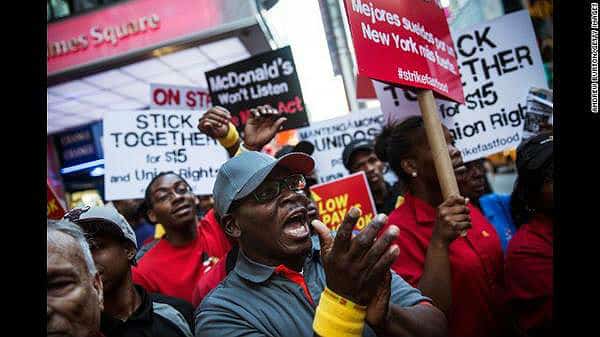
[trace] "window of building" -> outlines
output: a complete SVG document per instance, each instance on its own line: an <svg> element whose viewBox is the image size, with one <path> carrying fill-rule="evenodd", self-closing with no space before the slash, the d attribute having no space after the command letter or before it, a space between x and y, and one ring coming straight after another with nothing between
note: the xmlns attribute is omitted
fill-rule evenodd
<svg viewBox="0 0 600 337"><path fill-rule="evenodd" d="M51 11L52 16L51 19L56 19L65 17L71 15L71 7L68 1L64 0L49 0L48 3L48 7Z"/></svg>
<svg viewBox="0 0 600 337"><path fill-rule="evenodd" d="M98 7L102 4L102 0L75 0L73 1L74 7L74 12L78 12L76 13L82 12L93 9Z"/></svg>
<svg viewBox="0 0 600 337"><path fill-rule="evenodd" d="M47 18L48 22L54 21L60 19L70 16L87 12L107 6L114 3L128 1L126 0L47 0L47 11L48 9Z"/></svg>

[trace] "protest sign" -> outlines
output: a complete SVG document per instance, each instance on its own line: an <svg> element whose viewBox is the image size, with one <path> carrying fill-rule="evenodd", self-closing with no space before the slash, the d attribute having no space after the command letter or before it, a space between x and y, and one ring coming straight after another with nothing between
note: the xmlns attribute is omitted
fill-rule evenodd
<svg viewBox="0 0 600 337"><path fill-rule="evenodd" d="M233 124L241 131L251 115L250 109L262 105L269 105L281 112L288 119L283 125L282 130L293 129L309 125L308 118L301 91L296 69L290 46L267 52L236 63L207 72L206 76L213 105L223 106L231 112Z"/></svg>
<svg viewBox="0 0 600 337"><path fill-rule="evenodd" d="M56 220L62 218L65 213L65 210L62 204L57 197L55 192L51 188L49 183L47 181L47 218Z"/></svg>
<svg viewBox="0 0 600 337"><path fill-rule="evenodd" d="M365 173L361 171L343 178L321 184L315 185L310 188L312 197L316 204L321 221L331 230L337 230L350 208L355 207L360 208L361 215L354 229L359 231L366 227L372 220L376 214L376 208L370 192Z"/></svg>
<svg viewBox="0 0 600 337"><path fill-rule="evenodd" d="M170 109L195 110L204 111L211 107L211 99L208 90L204 88L196 87L152 83L150 83L150 105L151 109Z"/></svg>
<svg viewBox="0 0 600 337"><path fill-rule="evenodd" d="M527 11L518 11L491 21L484 22L455 34L456 47L465 93L465 105L441 99L436 100L438 114L455 139L465 161L470 161L518 146L522 139L523 121L525 117L527 92L531 86L546 88L546 82L541 57L538 49L534 31ZM412 115L420 115L416 94L405 89L374 81L374 85L384 113L386 124L402 120Z"/></svg>
<svg viewBox="0 0 600 337"><path fill-rule="evenodd" d="M383 123L383 116L380 110L376 109L369 109L356 112L337 118L314 123L309 127L299 129L297 134L300 141L304 140L312 143L315 149L312 155L315 161L316 165L315 169L321 183L341 178L349 174L343 164L342 157L342 153L346 145L355 139L373 139L380 133Z"/></svg>
<svg viewBox="0 0 600 337"><path fill-rule="evenodd" d="M434 162L443 197L447 198L451 195L459 193L440 120L436 110L434 92L443 97L461 103L465 102L463 94L458 65L443 7L439 1L420 0L410 1L384 0L372 0L367 4L359 0L345 0L345 6L355 49L359 73L374 79L411 88L417 88L417 98L423 119L425 131Z"/></svg>
<svg viewBox="0 0 600 337"><path fill-rule="evenodd" d="M198 111L170 110L139 110L135 111L107 111L104 116L105 180L105 200L143 198L146 186L154 176L163 171L172 171L183 177L191 186L194 194L212 194L212 188L219 168L228 158L227 151L213 139L198 131L196 124L203 113Z"/></svg>
<svg viewBox="0 0 600 337"><path fill-rule="evenodd" d="M59 200L56 194L50 186L47 181L47 218L52 219L61 219L65 213L65 210L62 204Z"/></svg>
<svg viewBox="0 0 600 337"><path fill-rule="evenodd" d="M456 55L443 9L439 2L419 0L409 1L387 0L344 0L347 15L356 56L359 74L373 79L405 86L432 90L444 97L459 102L464 101Z"/></svg>
<svg viewBox="0 0 600 337"><path fill-rule="evenodd" d="M523 127L523 139L529 138L538 134L543 128L542 124L544 123L550 126L553 124L553 91L541 88L531 88L527 97L527 110Z"/></svg>

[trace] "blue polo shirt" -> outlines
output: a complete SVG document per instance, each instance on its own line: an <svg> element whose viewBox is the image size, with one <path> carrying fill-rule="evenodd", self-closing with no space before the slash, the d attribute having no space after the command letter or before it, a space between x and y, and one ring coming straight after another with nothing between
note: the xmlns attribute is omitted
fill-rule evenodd
<svg viewBox="0 0 600 337"><path fill-rule="evenodd" d="M312 236L313 247L304 264L303 275L308 289L314 301L314 306L305 294L301 286L275 272L275 267L263 265L250 260L241 250L234 270L214 289L208 294L196 310L195 317L195 337L234 336L278 336L313 337L312 325L316 306L319 302L320 296L326 285L325 272L320 257L320 248L317 236ZM392 271L391 302L402 307L409 307L424 301L432 302L429 298L425 297ZM374 331L366 325L362 336L376 336Z"/></svg>

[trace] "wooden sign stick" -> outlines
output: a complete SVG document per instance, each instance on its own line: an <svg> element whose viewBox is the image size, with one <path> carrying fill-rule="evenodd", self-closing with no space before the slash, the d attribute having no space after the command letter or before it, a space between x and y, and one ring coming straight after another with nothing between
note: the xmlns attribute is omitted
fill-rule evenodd
<svg viewBox="0 0 600 337"><path fill-rule="evenodd" d="M440 185L442 194L444 201L452 195L460 195L460 194L451 160L448 152L448 148L443 131L440 118L438 114L435 99L431 90L419 90L417 95L419 106L423 117L426 134L432 153L433 160ZM462 231L461 236L466 236L466 231Z"/></svg>

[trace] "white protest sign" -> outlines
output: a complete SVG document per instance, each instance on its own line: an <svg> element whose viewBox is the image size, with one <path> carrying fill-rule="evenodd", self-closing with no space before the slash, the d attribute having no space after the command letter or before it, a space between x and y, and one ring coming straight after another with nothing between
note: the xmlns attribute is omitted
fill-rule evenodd
<svg viewBox="0 0 600 337"><path fill-rule="evenodd" d="M109 111L105 113L103 123L105 167L105 200L143 198L146 186L154 176L163 171L173 171L183 177L191 186L195 195L211 194L219 167L228 159L227 151L213 139L198 131L195 125L204 112L196 111L170 110L139 110L135 111Z"/></svg>
<svg viewBox="0 0 600 337"><path fill-rule="evenodd" d="M451 32L454 38L465 96L465 104L461 105L441 99L436 100L442 121L453 136L465 162L470 161L518 146L523 137L523 122L525 117L529 87L547 88L547 86L541 57L529 13L524 10L506 15L494 20L484 22L458 32ZM376 93L380 101L386 124L420 114L415 94L400 88L395 88L381 82L373 81Z"/></svg>
<svg viewBox="0 0 600 337"><path fill-rule="evenodd" d="M551 90L540 88L531 88L528 95L527 102L527 111L523 128L523 138L526 139L536 135L541 131L542 123L553 124L553 91Z"/></svg>
<svg viewBox="0 0 600 337"><path fill-rule="evenodd" d="M380 132L383 126L383 115L379 109L365 109L341 117L314 123L308 127L297 129L299 140L309 141L314 145L315 150L312 156L316 164L316 172L319 178L319 182L322 183L341 178L349 174L343 164L342 157L342 153L346 145L355 139L374 139ZM392 175L385 176L387 182L393 183L397 178Z"/></svg>
<svg viewBox="0 0 600 337"><path fill-rule="evenodd" d="M204 111L211 107L211 98L207 88L174 85L151 83L150 86L150 95L151 109L171 109L194 110Z"/></svg>

